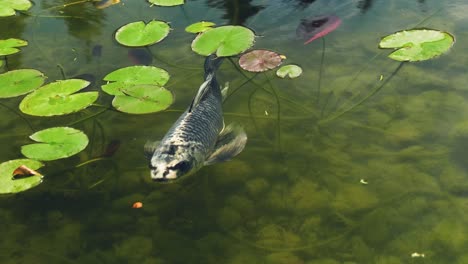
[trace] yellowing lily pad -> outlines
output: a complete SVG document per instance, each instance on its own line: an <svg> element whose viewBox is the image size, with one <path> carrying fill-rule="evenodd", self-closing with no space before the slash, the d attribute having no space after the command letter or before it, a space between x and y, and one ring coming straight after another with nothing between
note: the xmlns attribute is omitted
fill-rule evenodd
<svg viewBox="0 0 468 264"><path fill-rule="evenodd" d="M17 159L4 162L0 164L0 194L5 194L16 193L27 190L34 187L38 185L42 182L42 175L33 175L29 177L14 179L13 178L14 171L21 166L26 166L32 170L36 170L44 166L43 163L35 160L27 159Z"/></svg>
<svg viewBox="0 0 468 264"><path fill-rule="evenodd" d="M42 72L32 69L22 69L18 70L15 70L0 74L0 98L7 98L14 97L28 93L40 87L44 82L46 78Z"/></svg>
<svg viewBox="0 0 468 264"><path fill-rule="evenodd" d="M22 146L21 150L22 154L29 158L39 160L54 160L69 157L78 153L85 149L88 144L88 138L82 131L68 127L54 127L37 132L30 136L30 138L38 143Z"/></svg>
<svg viewBox="0 0 468 264"><path fill-rule="evenodd" d="M431 59L444 53L451 48L455 40L453 36L449 33L430 29L415 29L411 30L403 30L387 36L380 41L379 48L391 48L397 49L388 56L391 58L398 61L421 61Z"/></svg>
<svg viewBox="0 0 468 264"><path fill-rule="evenodd" d="M146 46L154 44L161 41L168 35L170 30L170 26L166 22L154 20L146 24L143 21L133 22L123 26L116 31L115 38L120 44L131 47L135 47Z"/></svg>
<svg viewBox="0 0 468 264"><path fill-rule="evenodd" d="M216 23L205 21L199 21L201 22L197 22L190 25L185 28L185 31L189 33L199 33L212 29L215 24Z"/></svg>
<svg viewBox="0 0 468 264"><path fill-rule="evenodd" d="M129 66L131 67L122 68L114 71L106 75L103 79L106 81L112 82L102 86L102 90L111 95L125 95L120 89L135 85L150 84L150 85L163 86L168 82L169 78L169 73L163 69L157 67L149 66Z"/></svg>
<svg viewBox="0 0 468 264"><path fill-rule="evenodd" d="M299 77L302 73L302 68L297 65L290 64L292 65L285 65L281 67L277 70L276 75L281 78L285 78L286 76L292 79L293 78Z"/></svg>
<svg viewBox="0 0 468 264"><path fill-rule="evenodd" d="M240 26L222 26L204 32L196 37L193 41L191 45L193 51L201 55L207 56L214 53L219 57L232 56L242 53L253 45L255 36L253 31L247 28Z"/></svg>
<svg viewBox="0 0 468 264"><path fill-rule="evenodd" d="M51 83L44 86L27 95L21 102L19 107L22 112L30 115L39 116L49 116L69 114L83 109L91 105L98 97L98 93L94 92L74 93L88 86L89 82L81 79L70 79L68 80L62 80Z"/></svg>
<svg viewBox="0 0 468 264"><path fill-rule="evenodd" d="M29 9L32 5L32 3L28 0L0 0L0 17L4 17L11 16L15 15L15 10L25 11Z"/></svg>
<svg viewBox="0 0 468 264"><path fill-rule="evenodd" d="M124 95L116 95L112 103L115 108L120 111L132 114L144 114L158 112L167 109L173 102L174 98L172 93L168 90L162 87L157 86L153 85L137 85L121 89Z"/></svg>
<svg viewBox="0 0 468 264"><path fill-rule="evenodd" d="M155 5L162 6L175 6L184 4L184 0L149 0L149 2Z"/></svg>
<svg viewBox="0 0 468 264"><path fill-rule="evenodd" d="M28 44L28 42L24 40L12 38L8 38L10 39L0 40L0 56L10 55L16 53L20 51L17 47L21 47L29 45ZM1 5L1 1L3 0L0 0L0 7ZM1 10L1 6L0 8Z"/></svg>

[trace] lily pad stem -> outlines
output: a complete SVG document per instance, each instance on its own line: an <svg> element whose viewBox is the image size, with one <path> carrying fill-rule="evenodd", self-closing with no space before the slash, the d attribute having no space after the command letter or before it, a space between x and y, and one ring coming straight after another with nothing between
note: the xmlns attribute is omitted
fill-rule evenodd
<svg viewBox="0 0 468 264"><path fill-rule="evenodd" d="M337 114L325 119L319 121L318 124L321 125L328 123L334 120L351 111L366 101L384 87L398 72L402 67L404 64L404 62L401 62L398 66L392 73L389 77L373 90L370 93L355 104Z"/></svg>

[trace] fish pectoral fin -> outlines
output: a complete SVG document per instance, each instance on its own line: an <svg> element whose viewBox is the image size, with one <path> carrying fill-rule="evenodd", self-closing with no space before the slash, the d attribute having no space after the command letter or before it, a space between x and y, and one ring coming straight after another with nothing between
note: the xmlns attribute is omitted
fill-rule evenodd
<svg viewBox="0 0 468 264"><path fill-rule="evenodd" d="M229 160L240 153L244 148L246 144L247 140L247 136L244 130L240 125L236 124L230 124L219 134L214 150L205 162L205 165L209 165Z"/></svg>
<svg viewBox="0 0 468 264"><path fill-rule="evenodd" d="M222 97L223 103L224 101L227 97L229 88L229 82L226 82L224 86L221 91Z"/></svg>
<svg viewBox="0 0 468 264"><path fill-rule="evenodd" d="M151 156L152 158L154 152L159 145L161 141L147 141L144 146L144 152L147 159L151 159Z"/></svg>

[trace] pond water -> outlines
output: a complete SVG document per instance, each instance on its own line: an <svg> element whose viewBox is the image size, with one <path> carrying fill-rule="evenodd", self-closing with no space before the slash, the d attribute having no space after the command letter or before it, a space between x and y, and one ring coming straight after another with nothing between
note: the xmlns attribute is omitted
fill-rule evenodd
<svg viewBox="0 0 468 264"><path fill-rule="evenodd" d="M104 9L97 9L90 1L37 0L28 13L0 19L0 39L15 37L30 42L20 53L8 56L8 70L27 68L40 70L48 77L47 82L79 76L94 80L89 90L99 91L105 75L119 68L139 63L154 65L166 69L172 77L166 87L175 94L176 100L169 110L154 114L132 115L93 106L75 114L50 118L24 116L27 122L14 113L21 98L1 99L0 161L22 158L20 150L33 132L50 127L67 125L84 131L91 140L85 151L67 159L49 162L40 170L45 176L42 185L22 193L0 196L1 263L218 263L331 264L468 263L468 152L468 78L465 65L468 59L468 5L465 1L407 0L374 1L370 0L273 0L206 0L188 1L181 7L156 7L143 0L126 0ZM169 185L152 182L143 149L146 140L159 140L190 102L203 80L203 58L189 49L195 35L184 32L185 26L201 20L212 21L219 25L241 24L254 30L257 36L254 47L274 50L286 56L285 63L299 64L304 74L296 79L278 79L273 71L256 75L239 70L227 59L217 75L221 83L228 82L232 93L224 104L226 123L236 122L243 125L250 139L245 150L231 161L206 167L183 180ZM450 32L457 38L454 47L444 55L424 62L400 64L386 57L389 52L377 49L381 37L397 31L415 27L427 27ZM168 21L173 29L164 41L139 52L120 45L113 39L116 29L129 22L154 19ZM307 45L294 34L301 19L324 14L337 15L343 22L334 32ZM110 142L118 142L121 146L110 159L95 160ZM110 105L112 97L101 92L98 105ZM133 210L132 203L142 201L143 208Z"/></svg>

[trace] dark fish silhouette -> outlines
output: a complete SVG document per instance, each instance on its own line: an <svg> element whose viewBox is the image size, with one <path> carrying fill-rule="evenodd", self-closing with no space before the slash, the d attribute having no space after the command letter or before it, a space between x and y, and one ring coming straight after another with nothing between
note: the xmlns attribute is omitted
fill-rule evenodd
<svg viewBox="0 0 468 264"><path fill-rule="evenodd" d="M323 15L304 19L302 19L296 30L296 35L300 38L306 40L304 45L309 43L315 40L328 34L333 31L341 24L341 20L339 17L332 15Z"/></svg>
<svg viewBox="0 0 468 264"><path fill-rule="evenodd" d="M128 57L132 62L133 64L138 65L150 65L152 62L153 58L151 54L146 49L140 48L134 48L136 49L132 49L128 50Z"/></svg>

